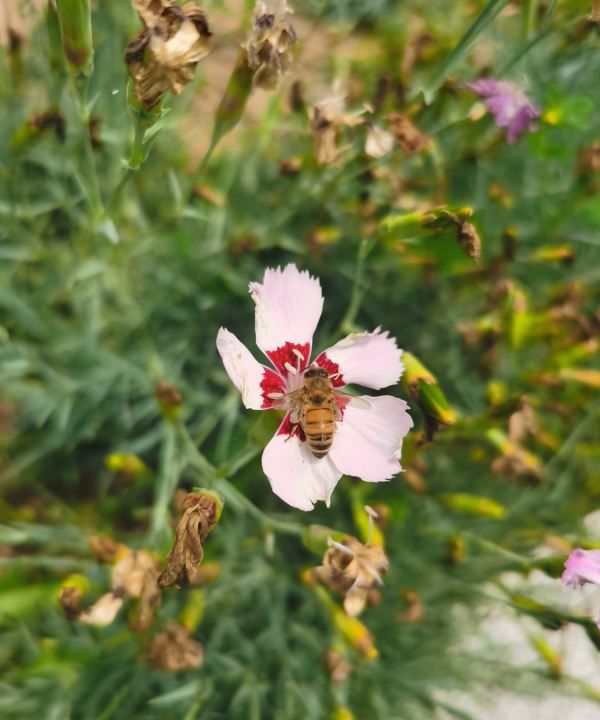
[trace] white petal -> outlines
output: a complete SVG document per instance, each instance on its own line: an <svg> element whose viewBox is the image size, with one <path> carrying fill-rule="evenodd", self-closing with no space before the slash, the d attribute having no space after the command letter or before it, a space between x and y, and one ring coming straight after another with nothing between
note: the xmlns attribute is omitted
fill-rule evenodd
<svg viewBox="0 0 600 720"><path fill-rule="evenodd" d="M276 434L265 448L262 458L262 466L275 494L291 506L307 511L312 510L315 501L322 500L329 504L331 495L342 474L335 466L329 456L317 460L309 451L307 445L296 436L291 437L286 434Z"/></svg>
<svg viewBox="0 0 600 720"><path fill-rule="evenodd" d="M106 626L113 622L123 603L123 598L113 592L109 592L101 597L93 606L81 613L79 617L80 621L89 625Z"/></svg>
<svg viewBox="0 0 600 720"><path fill-rule="evenodd" d="M288 343L301 345L312 344L312 338L322 311L323 303L320 282L306 271L299 271L294 264L289 264L283 270L279 268L266 270L262 284L254 282L249 285L251 295L256 304L255 321L257 346L267 354L274 351ZM307 365L310 358L306 358Z"/></svg>
<svg viewBox="0 0 600 720"><path fill-rule="evenodd" d="M217 347L228 375L241 394L244 405L249 409L265 409L273 405L266 397L266 393L275 392L285 392L285 385L276 373L257 362L246 347L230 332L222 327L217 334Z"/></svg>
<svg viewBox="0 0 600 720"><path fill-rule="evenodd" d="M402 469L399 461L403 439L413 425L413 421L406 411L408 405L402 400L391 396L369 397L363 396L370 404L370 409L357 409L351 406L345 408L343 418L337 425L334 441L329 454L335 465L344 474L358 477L367 482L379 482L388 480Z"/></svg>
<svg viewBox="0 0 600 720"><path fill-rule="evenodd" d="M367 132L367 138L365 146L365 153L370 157L378 159L383 157L391 153L394 147L394 138L392 134L376 126L371 126Z"/></svg>
<svg viewBox="0 0 600 720"><path fill-rule="evenodd" d="M373 332L353 333L319 355L316 361L320 364L325 364L327 359L338 365L341 376L342 384L356 384L375 389L380 389L396 383L402 374L404 367L401 361L402 350L397 347L396 340L378 328Z"/></svg>

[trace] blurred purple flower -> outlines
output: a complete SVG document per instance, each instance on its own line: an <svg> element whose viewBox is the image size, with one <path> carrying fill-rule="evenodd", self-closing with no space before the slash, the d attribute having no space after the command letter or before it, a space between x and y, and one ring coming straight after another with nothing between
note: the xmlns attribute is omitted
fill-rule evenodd
<svg viewBox="0 0 600 720"><path fill-rule="evenodd" d="M484 78L469 84L469 88L484 99L488 111L494 114L496 125L507 129L506 137L509 144L515 144L523 132L531 130L534 120L540 116L541 112L539 108L534 105L520 88L512 82L500 81L490 78Z"/></svg>
<svg viewBox="0 0 600 720"><path fill-rule="evenodd" d="M566 569L561 577L562 582L568 585L572 585L578 587L588 583L600 584L600 550L584 550L580 548L576 548L571 552L564 565Z"/></svg>
<svg viewBox="0 0 600 720"><path fill-rule="evenodd" d="M580 548L575 548L570 554L564 564L565 569L561 577L561 581L565 584L580 587L587 583L591 583L600 585L600 550L584 550ZM595 622L600 630L600 616Z"/></svg>

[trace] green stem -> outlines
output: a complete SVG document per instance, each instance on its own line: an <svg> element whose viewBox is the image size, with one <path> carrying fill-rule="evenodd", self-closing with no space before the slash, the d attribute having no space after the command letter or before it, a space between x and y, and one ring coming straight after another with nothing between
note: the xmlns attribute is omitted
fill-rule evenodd
<svg viewBox="0 0 600 720"><path fill-rule="evenodd" d="M203 476L203 480L213 489L219 492L231 506L250 515L267 530L298 536L302 535L304 529L301 524L279 520L271 517L262 511L242 493L216 468L212 465L198 449L185 426L180 423L179 430L190 462Z"/></svg>
<svg viewBox="0 0 600 720"><path fill-rule="evenodd" d="M73 98L76 105L81 123L83 135L82 139L83 145L83 159L84 163L83 172L93 224L95 227L105 215L100 189L93 148L89 131L90 113L87 106L88 77L81 76L76 78L72 76L70 85Z"/></svg>
<svg viewBox="0 0 600 720"><path fill-rule="evenodd" d="M520 566L524 569L529 570L533 568L531 561L493 542L483 538L473 533L467 531L462 533L465 538L466 538L482 549L491 554L505 559Z"/></svg>
<svg viewBox="0 0 600 720"><path fill-rule="evenodd" d="M176 434L176 429L172 422L165 422L163 426L164 436L161 452L159 473L157 477L155 500L152 512L150 530L150 545L154 547L161 547L168 528L168 508L176 488L179 476L179 469L177 461Z"/></svg>
<svg viewBox="0 0 600 720"><path fill-rule="evenodd" d="M364 292L364 273L365 261L372 246L372 242L370 238L363 238L360 242L358 251L357 262L351 298L347 311L340 325L340 332L345 333L351 332L355 330L354 324L361 305Z"/></svg>
<svg viewBox="0 0 600 720"><path fill-rule="evenodd" d="M523 31L524 39L528 40L531 36L535 28L538 10L539 0L526 0L523 9L524 16L523 17Z"/></svg>
<svg viewBox="0 0 600 720"><path fill-rule="evenodd" d="M135 131L133 145L130 153L130 157L128 163L130 170L138 170L145 160L144 145L144 139L146 131L146 128L141 126L138 122L135 125Z"/></svg>

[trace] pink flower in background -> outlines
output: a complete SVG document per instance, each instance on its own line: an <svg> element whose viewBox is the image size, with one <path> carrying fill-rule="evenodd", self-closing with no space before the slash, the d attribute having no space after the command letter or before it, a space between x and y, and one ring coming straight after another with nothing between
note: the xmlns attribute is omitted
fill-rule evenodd
<svg viewBox="0 0 600 720"><path fill-rule="evenodd" d="M400 459L402 440L413 424L403 400L390 396L364 397L354 400L349 395L337 394L340 389L353 382L376 390L397 383L402 373L401 351L387 332L354 333L317 355L311 365L312 338L323 308L323 299L319 281L290 263L283 269L267 269L262 283L250 283L250 293L256 305L255 316L256 343L273 365L269 368L257 362L246 347L228 330L220 328L217 338L217 347L229 377L241 393L245 408L259 410L286 406L287 411L278 431L266 447L262 459L263 469L275 493L288 504L303 510L311 510L315 501L322 500L328 504L333 490L343 474L355 476L369 482L385 482L401 470ZM310 368L320 374L335 393L335 430L332 443L322 458L310 450L297 412L287 404L287 397L304 387L306 371Z"/></svg>
<svg viewBox="0 0 600 720"><path fill-rule="evenodd" d="M565 569L561 577L561 581L567 585L578 587L591 583L600 585L600 550L584 550L580 548L576 548L571 552L564 565ZM600 630L600 616L596 622Z"/></svg>
<svg viewBox="0 0 600 720"><path fill-rule="evenodd" d="M578 587L588 583L600 584L600 550L584 550L580 548L576 548L570 554L565 563L565 570L561 578L562 582L568 585L572 585Z"/></svg>
<svg viewBox="0 0 600 720"><path fill-rule="evenodd" d="M494 115L496 126L507 129L506 137L509 144L515 144L521 135L526 131L534 129L533 125L536 118L540 116L541 112L515 83L487 78L469 84L470 89L483 98L488 111Z"/></svg>

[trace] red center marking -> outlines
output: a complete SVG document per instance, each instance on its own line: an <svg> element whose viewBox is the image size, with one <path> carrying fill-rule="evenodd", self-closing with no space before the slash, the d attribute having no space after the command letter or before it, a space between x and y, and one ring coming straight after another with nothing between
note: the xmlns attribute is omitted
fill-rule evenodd
<svg viewBox="0 0 600 720"><path fill-rule="evenodd" d="M346 385L346 384L340 371L339 365L327 357L326 353L322 352L315 360L315 363L326 370L330 377L337 374L337 377L331 381L334 388L340 388Z"/></svg>
<svg viewBox="0 0 600 720"><path fill-rule="evenodd" d="M297 435L300 441L304 442L306 438L305 434L299 423L295 425L291 422L289 413L287 413L277 433L279 435L286 435L290 437Z"/></svg>
<svg viewBox="0 0 600 720"><path fill-rule="evenodd" d="M273 407L273 399L267 396L272 393L277 393L284 394L287 392L285 382L276 372L269 368L264 368L263 375L260 385L262 392L263 401L262 406L263 409L268 409Z"/></svg>
<svg viewBox="0 0 600 720"><path fill-rule="evenodd" d="M309 365L311 347L309 343L302 344L287 342L283 345L273 351L267 351L266 354L282 377L286 379L290 374L289 370L285 367L286 362L294 368L299 368L301 372ZM302 356L302 361L294 351L298 351Z"/></svg>

